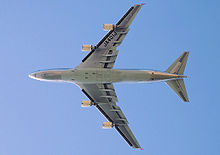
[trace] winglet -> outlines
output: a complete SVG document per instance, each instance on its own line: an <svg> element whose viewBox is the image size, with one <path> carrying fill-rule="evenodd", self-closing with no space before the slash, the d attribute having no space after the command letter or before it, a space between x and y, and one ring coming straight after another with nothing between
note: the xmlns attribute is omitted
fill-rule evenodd
<svg viewBox="0 0 220 155"><path fill-rule="evenodd" d="M142 3L139 5L146 5L146 3Z"/></svg>

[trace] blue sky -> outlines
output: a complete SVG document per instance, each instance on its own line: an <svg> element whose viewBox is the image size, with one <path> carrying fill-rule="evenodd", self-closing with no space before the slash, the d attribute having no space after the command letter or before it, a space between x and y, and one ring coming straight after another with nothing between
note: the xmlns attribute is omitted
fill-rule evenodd
<svg viewBox="0 0 220 155"><path fill-rule="evenodd" d="M0 81L1 85L0 92L0 155L69 155L75 154L86 155L91 154L120 155L124 154L173 155L220 155L220 141L219 84L220 31L220 1L191 0L148 0L133 22L129 33L120 47L115 68L144 68L165 71L183 51L189 50L190 54L185 73L189 77L185 81L191 103L183 103L164 83L142 84L115 84L116 90L119 100L119 105L127 117L130 126L140 144L145 150L141 151L130 148L115 130L102 130L102 123L106 119L93 107L85 109L81 108L81 100L87 99L79 88L72 84L62 83L50 83L38 81L28 78L28 74L39 69L73 67L78 65L87 53L81 51L81 44L96 44L106 33L102 27L104 23L116 23L133 4L144 2L137 0L114 0L110 1L102 0L83 0L79 1L63 0L40 0L36 1L24 0L0 0L0 49L1 55L0 60L1 72Z"/></svg>

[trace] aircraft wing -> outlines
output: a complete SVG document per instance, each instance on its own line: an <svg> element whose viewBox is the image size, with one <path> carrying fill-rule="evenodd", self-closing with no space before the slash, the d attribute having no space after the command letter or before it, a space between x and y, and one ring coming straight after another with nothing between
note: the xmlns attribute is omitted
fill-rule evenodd
<svg viewBox="0 0 220 155"><path fill-rule="evenodd" d="M128 125L128 122L125 116L121 110L119 106L115 105L118 100L113 85L110 83L105 83L103 84L77 84L82 90L85 95L92 101L100 112L105 116L108 121L113 123L115 128L124 139L131 147L136 148L140 148L140 146Z"/></svg>
<svg viewBox="0 0 220 155"><path fill-rule="evenodd" d="M113 68L116 59L118 54L118 50L116 50L117 46L119 46L122 42L129 30L129 27L131 23L142 6L144 4L139 4L141 5L135 5L130 8L126 13L118 22L115 26L114 29L109 31L103 38L91 51L82 61L82 63L76 68Z"/></svg>

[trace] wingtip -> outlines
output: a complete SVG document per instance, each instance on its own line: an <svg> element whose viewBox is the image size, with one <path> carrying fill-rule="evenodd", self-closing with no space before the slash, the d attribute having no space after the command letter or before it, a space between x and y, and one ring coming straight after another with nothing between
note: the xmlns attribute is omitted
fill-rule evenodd
<svg viewBox="0 0 220 155"><path fill-rule="evenodd" d="M144 150L144 148L139 148L139 150Z"/></svg>
<svg viewBox="0 0 220 155"><path fill-rule="evenodd" d="M138 4L134 4L137 6L142 6L147 4L145 3L142 3Z"/></svg>
<svg viewBox="0 0 220 155"><path fill-rule="evenodd" d="M185 51L183 52L189 54L189 51Z"/></svg>

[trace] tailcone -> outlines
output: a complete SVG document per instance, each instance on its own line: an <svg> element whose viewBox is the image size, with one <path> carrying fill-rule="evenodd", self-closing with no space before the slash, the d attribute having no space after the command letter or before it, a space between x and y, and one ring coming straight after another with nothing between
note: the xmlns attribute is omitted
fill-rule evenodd
<svg viewBox="0 0 220 155"><path fill-rule="evenodd" d="M166 80L173 79L186 78L186 76L182 75L175 74L163 72L159 72L153 71L151 73L151 79L154 80Z"/></svg>

